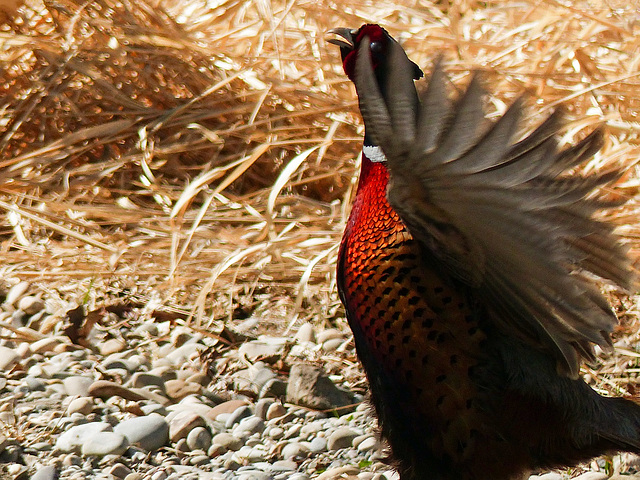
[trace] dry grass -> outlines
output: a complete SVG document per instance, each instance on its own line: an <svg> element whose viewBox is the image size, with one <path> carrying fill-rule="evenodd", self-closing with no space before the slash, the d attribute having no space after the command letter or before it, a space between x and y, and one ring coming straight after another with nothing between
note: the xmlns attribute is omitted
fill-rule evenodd
<svg viewBox="0 0 640 480"><path fill-rule="evenodd" d="M334 270L338 243L354 185L361 130L352 87L342 74L337 50L323 39L328 28L379 22L403 42L411 58L426 68L437 53L443 53L455 84L465 83L471 69L482 69L492 94L487 111L495 115L523 91L531 92L531 123L537 123L558 104L565 104L570 121L563 141L571 142L604 121L609 125L606 148L585 169L602 169L618 161L633 166L615 190L632 201L614 215L636 256L640 250L637 214L639 131L637 116L640 111L640 16L630 2L533 0L482 2L370 2L339 0L333 2L297 1L121 1L30 0L21 7L6 1L0 33L0 209L5 220L0 228L3 280L28 279L62 296L94 299L120 293L195 315L194 325L209 326L215 320L255 314L281 328L304 320L339 321L342 314L335 291ZM626 298L620 310L628 311L627 334L636 330L637 306Z"/></svg>

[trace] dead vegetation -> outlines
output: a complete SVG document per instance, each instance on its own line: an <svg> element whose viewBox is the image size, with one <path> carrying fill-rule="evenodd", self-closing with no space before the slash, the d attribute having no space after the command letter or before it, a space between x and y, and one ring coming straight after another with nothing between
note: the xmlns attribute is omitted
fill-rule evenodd
<svg viewBox="0 0 640 480"><path fill-rule="evenodd" d="M302 321L343 323L333 280L337 248L354 185L361 129L352 87L342 74L337 49L325 42L325 32L332 27L378 22L399 38L414 61L427 68L435 55L443 53L454 84L464 84L473 68L482 70L491 94L486 111L496 116L521 92L529 92L533 125L561 103L570 119L562 142L574 141L604 121L608 126L606 147L585 169L604 169L619 161L631 167L616 187L616 193L631 201L612 215L637 257L640 237L637 219L640 89L640 16L632 3L611 1L565 2L552 0L435 2L421 1L389 3L338 0L331 2L294 1L112 0L27 0L26 5L5 2L0 25L0 189L2 277L5 281L30 280L54 295L95 303L111 296L128 296L154 307L183 312L194 327L210 327L215 321L260 315L262 327L273 325L281 331ZM637 304L624 296L618 304L622 319L622 356L591 372L603 388L634 392L635 381L621 377L635 374L637 330Z"/></svg>

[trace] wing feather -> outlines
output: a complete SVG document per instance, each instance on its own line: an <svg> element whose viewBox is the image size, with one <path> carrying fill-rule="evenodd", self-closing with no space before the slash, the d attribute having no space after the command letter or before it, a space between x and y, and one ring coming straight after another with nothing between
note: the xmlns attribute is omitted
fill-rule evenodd
<svg viewBox="0 0 640 480"><path fill-rule="evenodd" d="M388 199L416 239L422 243L442 271L475 290L493 321L500 327L553 352L560 370L571 376L578 374L581 359L593 359L593 343L606 348L611 344L609 335L618 320L592 279L593 273L626 289L634 286L635 278L627 252L610 225L597 217L598 212L613 205L600 190L620 178L621 170L579 176L571 172L592 156L602 145L603 132L600 127L574 146L558 152L557 133L562 124L560 111L555 112L530 134L518 142L514 142L522 109L523 98L518 99L497 122L486 128L482 105L483 92L478 76L474 75L467 89L452 106L446 95L446 77L438 60L428 86L417 103L410 62L399 45L393 43L387 75L394 79L385 97L379 91L369 62L360 61L355 81L368 134L377 139L387 158L390 172Z"/></svg>

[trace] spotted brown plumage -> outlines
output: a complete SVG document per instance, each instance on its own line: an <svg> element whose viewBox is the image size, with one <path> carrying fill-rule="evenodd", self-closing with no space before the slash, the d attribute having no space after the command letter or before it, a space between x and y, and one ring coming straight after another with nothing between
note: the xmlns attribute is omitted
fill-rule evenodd
<svg viewBox="0 0 640 480"><path fill-rule="evenodd" d="M562 120L557 112L521 141L513 142L522 101L518 100L491 128L484 128L480 83L476 77L452 108L446 94L444 73L437 62L427 88L419 99L413 83L423 74L385 30L376 25L366 25L357 30L336 29L345 72L355 84L365 124L365 134L360 181L341 245L338 268L338 287L371 388L371 398L403 480L434 479L518 479L535 469L573 464L602 453L621 450L640 452L640 407L627 400L601 397L577 376L582 359L593 359L593 343L607 348L616 317L586 271L628 289L635 283L630 263L611 226L595 218L596 212L611 205L599 189L619 177L620 171L580 176L566 173L590 158L602 144L602 130L597 130L576 145L559 153L555 137Z"/></svg>

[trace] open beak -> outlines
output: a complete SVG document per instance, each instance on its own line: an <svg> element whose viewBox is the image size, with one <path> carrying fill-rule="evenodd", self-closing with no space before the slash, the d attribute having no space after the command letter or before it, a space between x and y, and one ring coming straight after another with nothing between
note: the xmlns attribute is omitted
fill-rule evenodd
<svg viewBox="0 0 640 480"><path fill-rule="evenodd" d="M357 30L352 29L348 28L335 28L328 31L328 33L334 34L342 38L337 38L327 39L328 42L338 46L342 49L346 49L350 51L354 49L354 40L353 35L357 33Z"/></svg>

